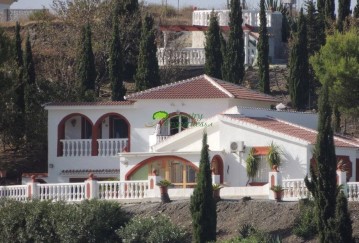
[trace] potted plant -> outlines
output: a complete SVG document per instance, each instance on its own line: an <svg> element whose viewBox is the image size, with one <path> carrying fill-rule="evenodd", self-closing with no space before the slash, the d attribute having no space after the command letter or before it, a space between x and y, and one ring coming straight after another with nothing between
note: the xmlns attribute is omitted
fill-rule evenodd
<svg viewBox="0 0 359 243"><path fill-rule="evenodd" d="M220 200L221 200L220 195L220 189L221 189L224 187L219 184L214 184L212 185L213 193L213 197L216 202Z"/></svg>
<svg viewBox="0 0 359 243"><path fill-rule="evenodd" d="M280 147L272 142L271 143L269 147L268 152L266 156L266 160L267 160L271 169L273 169L273 166L279 167L281 163L281 156L283 152L282 151Z"/></svg>
<svg viewBox="0 0 359 243"><path fill-rule="evenodd" d="M272 186L270 189L274 192L274 197L276 200L278 202L282 200L283 194L284 189L283 188L281 185L274 185L276 186Z"/></svg>
<svg viewBox="0 0 359 243"><path fill-rule="evenodd" d="M164 179L164 180L159 181L157 184L157 186L161 187L160 188L161 195L161 199L162 203L167 203L171 201L168 194L168 187L174 185L169 181Z"/></svg>
<svg viewBox="0 0 359 243"><path fill-rule="evenodd" d="M253 147L250 151L246 160L246 170L248 178L246 185L248 185L249 181L255 177L257 173L259 166L259 162L258 158L254 156L255 152L255 150Z"/></svg>

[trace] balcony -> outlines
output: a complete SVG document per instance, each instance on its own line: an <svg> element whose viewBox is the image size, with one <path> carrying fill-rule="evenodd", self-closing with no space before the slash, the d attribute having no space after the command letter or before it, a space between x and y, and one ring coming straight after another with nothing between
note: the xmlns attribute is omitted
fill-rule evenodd
<svg viewBox="0 0 359 243"><path fill-rule="evenodd" d="M92 139L64 139L60 141L62 145L62 157L75 157L92 156ZM128 138L123 139L97 139L98 149L98 156L116 156L120 152L125 151L128 147Z"/></svg>
<svg viewBox="0 0 359 243"><path fill-rule="evenodd" d="M205 64L205 53L204 48L185 48L181 49L163 48L159 48L157 54L158 62L159 66L175 65L192 66L197 66L195 65L201 66Z"/></svg>

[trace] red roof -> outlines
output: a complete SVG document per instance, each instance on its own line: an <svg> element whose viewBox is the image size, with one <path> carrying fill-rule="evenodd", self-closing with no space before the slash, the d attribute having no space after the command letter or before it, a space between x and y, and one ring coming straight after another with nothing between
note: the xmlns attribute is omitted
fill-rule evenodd
<svg viewBox="0 0 359 243"><path fill-rule="evenodd" d="M136 102L127 100L125 101L109 101L91 102L52 102L48 104L45 105L47 106L116 106L127 105L131 105Z"/></svg>
<svg viewBox="0 0 359 243"><path fill-rule="evenodd" d="M242 117L239 115L224 115L233 119L261 127L266 129L284 134L293 137L306 141L311 144L315 144L318 132L314 130L310 129L294 124L283 121L273 118L265 117L267 118L261 117ZM334 136L335 146L340 147L359 147L359 142L352 139Z"/></svg>
<svg viewBox="0 0 359 243"><path fill-rule="evenodd" d="M251 100L256 100L274 102L279 102L275 97L252 90L245 87L210 77L206 75L202 75L193 78L161 86L140 92L132 94L125 98L129 100L146 99L208 99L231 98Z"/></svg>

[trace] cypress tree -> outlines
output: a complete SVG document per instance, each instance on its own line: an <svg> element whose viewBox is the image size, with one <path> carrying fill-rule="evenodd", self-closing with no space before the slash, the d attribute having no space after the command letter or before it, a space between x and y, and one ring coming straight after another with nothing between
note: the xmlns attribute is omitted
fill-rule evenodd
<svg viewBox="0 0 359 243"><path fill-rule="evenodd" d="M119 27L117 11L114 11L113 18L113 24L112 28L113 28L111 45L109 65L109 77L111 83L112 93L111 97L113 101L120 101L124 100L124 95L125 97L126 90L123 83L123 74L124 70L123 66L124 64L123 60L122 47L120 39L119 31Z"/></svg>
<svg viewBox="0 0 359 243"><path fill-rule="evenodd" d="M359 1L357 0L357 3L354 9L353 13L353 17L358 18L359 18Z"/></svg>
<svg viewBox="0 0 359 243"><path fill-rule="evenodd" d="M348 202L346 197L342 190L340 191L337 196L336 214L337 226L337 231L339 235L339 238L338 243L353 243L355 242L352 236L352 223L348 209Z"/></svg>
<svg viewBox="0 0 359 243"><path fill-rule="evenodd" d="M135 77L136 90L140 91L161 85L160 84L159 68L157 58L157 51L155 31L153 26L154 24L154 19L150 15L146 15L142 25L140 47L138 61L138 65Z"/></svg>
<svg viewBox="0 0 359 243"><path fill-rule="evenodd" d="M78 62L77 71L78 84L80 89L81 95L82 95L81 99L88 101L94 100L95 90L95 84L97 73L96 74L95 60L92 48L92 40L91 27L89 23L83 27L82 33L80 54Z"/></svg>
<svg viewBox="0 0 359 243"><path fill-rule="evenodd" d="M24 98L25 94L24 88L25 89L23 78L23 71L24 67L23 60L22 41L20 33L20 29L21 29L19 22L16 22L15 31L15 58L18 70L17 73L17 81L15 85L15 104L17 109L20 113L24 113L25 111L25 102Z"/></svg>
<svg viewBox="0 0 359 243"><path fill-rule="evenodd" d="M294 40L294 44L291 51L290 61L289 90L290 95L293 107L299 110L304 110L307 104L309 91L308 78L309 77L308 72L309 64L308 60L307 39L307 34L306 21L305 17L303 13L303 9L301 9L299 18L298 23L298 31L295 35Z"/></svg>
<svg viewBox="0 0 359 243"><path fill-rule="evenodd" d="M36 77L35 74L35 68L32 55L32 50L31 46L30 37L28 34L27 37L25 45L24 67L24 80L26 85L30 85L35 84Z"/></svg>
<svg viewBox="0 0 359 243"><path fill-rule="evenodd" d="M321 12L324 16L325 12L325 10L324 12L325 8L326 0L317 0L317 8L320 14ZM309 1L307 2L311 2L313 1Z"/></svg>
<svg viewBox="0 0 359 243"><path fill-rule="evenodd" d="M326 20L335 20L335 1L333 0L325 0L325 6L324 11Z"/></svg>
<svg viewBox="0 0 359 243"><path fill-rule="evenodd" d="M306 176L305 183L308 189L312 193L315 204L315 212L318 232L319 234L320 242L330 242L334 243L338 242L338 237L336 233L335 219L336 197L337 193L336 178L336 159L332 128L331 123L332 110L329 104L328 82L325 82L322 88L319 100L319 110L318 131L314 154L317 165L316 171L312 166L310 171L311 179L310 182Z"/></svg>
<svg viewBox="0 0 359 243"><path fill-rule="evenodd" d="M245 71L244 66L245 53L244 52L244 41L242 25L243 21L242 14L242 9L240 5L240 0L231 0L231 10L229 16L230 17L229 28L230 28L229 37L226 50L228 50L224 60L226 68L226 72L222 75L225 80L234 83L242 83Z"/></svg>
<svg viewBox="0 0 359 243"><path fill-rule="evenodd" d="M223 76L224 79L226 80L224 76L224 75L228 73L228 69L226 65L227 64L224 60L226 59L227 51L227 44L225 39L224 38L222 33L220 33L220 43L221 47L222 61L223 59L222 65L222 69L221 69Z"/></svg>
<svg viewBox="0 0 359 243"><path fill-rule="evenodd" d="M207 141L207 135L205 132L203 136L199 172L197 178L197 184L190 199L190 209L192 218L193 236L193 241L199 243L212 241L216 241L216 228L217 220L216 205L213 196L212 182Z"/></svg>
<svg viewBox="0 0 359 243"><path fill-rule="evenodd" d="M31 147L33 142L36 140L36 127L39 123L38 124L37 120L33 118L36 117L39 110L37 108L40 106L37 104L38 94L36 84L36 79L35 68L33 60L31 44L29 35L27 35L25 46L24 62L24 82L25 87L24 91L25 109L25 132L27 144Z"/></svg>
<svg viewBox="0 0 359 243"><path fill-rule="evenodd" d="M259 37L257 49L259 73L259 80L260 90L265 93L270 93L269 67L269 42L268 37L267 22L265 8L264 0L260 0L260 18Z"/></svg>
<svg viewBox="0 0 359 243"><path fill-rule="evenodd" d="M337 23L338 27L338 29L341 33L343 30L345 18L350 15L350 9L351 1L349 0L339 0L338 15Z"/></svg>
<svg viewBox="0 0 359 243"><path fill-rule="evenodd" d="M281 30L282 42L287 43L288 41L289 36L290 38L290 28L287 16L287 14L288 13L284 12L282 14L282 25Z"/></svg>
<svg viewBox="0 0 359 243"><path fill-rule="evenodd" d="M307 8L307 13L306 18L307 26L308 52L309 56L311 56L316 52L320 50L321 46L325 44L325 37L324 28L322 28L320 23L319 17L320 19L319 13L316 12L315 6L313 2L312 1L308 1L306 6Z"/></svg>
<svg viewBox="0 0 359 243"><path fill-rule="evenodd" d="M223 62L221 50L220 31L219 23L218 22L217 17L213 11L212 11L210 19L210 22L208 30L206 34L205 55L205 72L206 74L215 78L222 79L222 68Z"/></svg>

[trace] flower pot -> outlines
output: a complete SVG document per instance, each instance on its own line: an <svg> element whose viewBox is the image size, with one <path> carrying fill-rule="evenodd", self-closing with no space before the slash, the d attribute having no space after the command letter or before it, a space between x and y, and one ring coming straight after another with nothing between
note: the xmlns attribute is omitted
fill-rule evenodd
<svg viewBox="0 0 359 243"><path fill-rule="evenodd" d="M213 190L213 197L216 202L221 200L220 195L220 189L216 190Z"/></svg>
<svg viewBox="0 0 359 243"><path fill-rule="evenodd" d="M171 201L168 194L168 187L166 186L160 186L161 198L161 202L164 203L169 203Z"/></svg>
<svg viewBox="0 0 359 243"><path fill-rule="evenodd" d="M274 198L275 198L277 202L282 201L283 191L274 191Z"/></svg>

